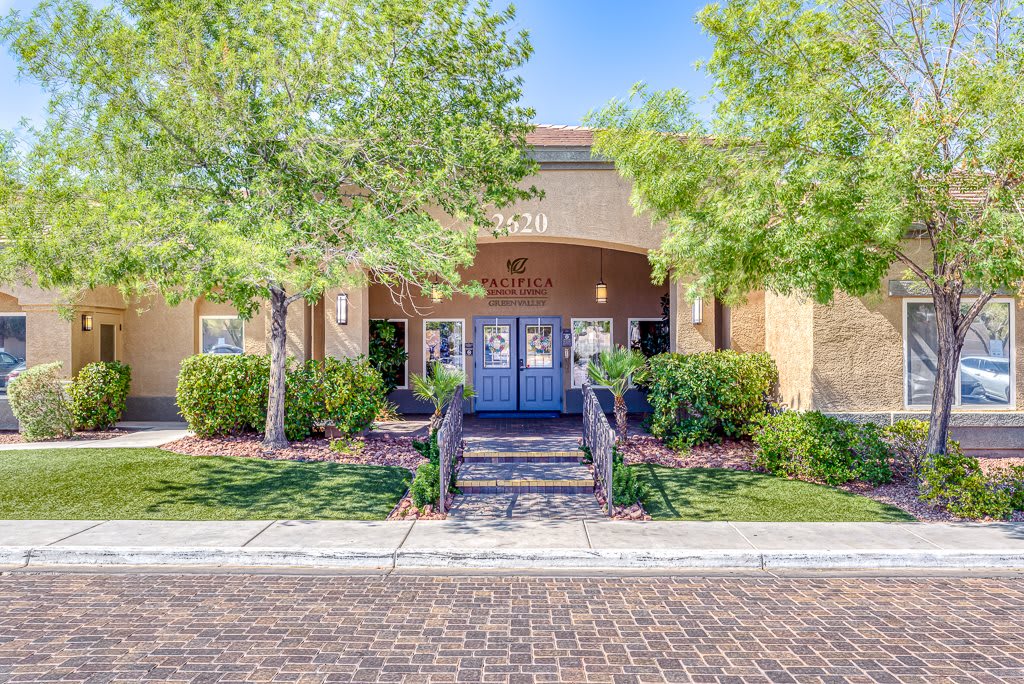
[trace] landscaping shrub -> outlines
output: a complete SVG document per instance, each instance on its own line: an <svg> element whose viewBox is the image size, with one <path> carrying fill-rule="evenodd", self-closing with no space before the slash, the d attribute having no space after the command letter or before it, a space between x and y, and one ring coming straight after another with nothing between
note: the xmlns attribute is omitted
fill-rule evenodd
<svg viewBox="0 0 1024 684"><path fill-rule="evenodd" d="M64 382L61 377L62 363L54 362L35 366L24 371L8 384L7 393L11 411L18 420L20 431L27 441L65 437L73 433L74 419Z"/></svg>
<svg viewBox="0 0 1024 684"><path fill-rule="evenodd" d="M385 394L388 394L397 387L405 369L405 365L408 359L408 354L404 347L405 341L403 337L399 335L399 329L395 323L387 320L370 320L369 342L369 360L372 366L378 370L383 378Z"/></svg>
<svg viewBox="0 0 1024 684"><path fill-rule="evenodd" d="M1009 505L1013 511L1024 511L1024 465L1006 467L998 471L990 477L990 486L1000 491L1005 491L1009 499Z"/></svg>
<svg viewBox="0 0 1024 684"><path fill-rule="evenodd" d="M112 428L120 419L124 412L131 381L131 370L129 365L116 362L91 362L80 370L68 388L75 425L78 429L89 430L100 430Z"/></svg>
<svg viewBox="0 0 1024 684"><path fill-rule="evenodd" d="M438 435L437 431L432 431L428 439L424 440L412 440L412 447L432 464L439 465L440 461L440 452L438 440Z"/></svg>
<svg viewBox="0 0 1024 684"><path fill-rule="evenodd" d="M911 419L903 419L883 428L883 436L889 445L892 455L894 470L902 476L908 478L919 479L923 462L927 449L927 437L929 426L927 421ZM960 450L960 446L958 442L950 437L947 442L947 451Z"/></svg>
<svg viewBox="0 0 1024 684"><path fill-rule="evenodd" d="M410 494L414 505L419 508L429 504L434 505L438 504L440 500L440 474L439 467L433 463L424 463L418 467L410 489Z"/></svg>
<svg viewBox="0 0 1024 684"><path fill-rule="evenodd" d="M612 482L612 494L614 506L630 506L643 500L646 494L646 488L639 480L634 469L621 463L613 465Z"/></svg>
<svg viewBox="0 0 1024 684"><path fill-rule="evenodd" d="M997 477L989 479L982 470L978 459L964 454L959 448L944 455L933 455L923 463L920 499L941 506L954 515L965 518L979 518L984 517L1005 518L1013 511L1013 501L1019 497L1019 487L1014 493Z"/></svg>
<svg viewBox="0 0 1024 684"><path fill-rule="evenodd" d="M856 480L879 484L891 481L890 451L877 425L869 424L860 425L816 412L802 412L789 411L776 415L766 415L759 418L753 437L757 447L755 465L767 472L778 475L821 481L831 485L836 485Z"/></svg>
<svg viewBox="0 0 1024 684"><path fill-rule="evenodd" d="M766 353L747 354L724 350L686 355L680 354L662 354L649 359L649 370L645 383L653 410L649 425L652 434L662 439L672 448L683 448L719 440L723 437L739 438L749 434L754 420L767 412L770 396L778 380L778 372L774 362Z"/></svg>
<svg viewBox="0 0 1024 684"><path fill-rule="evenodd" d="M200 438L249 431L264 432L269 375L269 357L260 355L197 355L183 360L177 388L178 407L190 427ZM292 441L306 439L318 425L332 424L346 435L354 435L370 426L384 400L383 381L379 373L362 358L342 359L329 358L322 361L308 361L302 364L289 363L286 379L285 428L287 438Z"/></svg>

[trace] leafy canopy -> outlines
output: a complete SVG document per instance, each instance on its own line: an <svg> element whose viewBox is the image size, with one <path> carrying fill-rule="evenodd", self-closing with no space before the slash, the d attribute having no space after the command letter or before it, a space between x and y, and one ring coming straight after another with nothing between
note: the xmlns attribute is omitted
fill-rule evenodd
<svg viewBox="0 0 1024 684"><path fill-rule="evenodd" d="M38 81L51 95L48 121L26 153L5 139L2 169L0 227L9 241L3 257L7 277L37 277L43 287L69 290L112 283L131 293L159 290L173 302L202 294L230 302L249 315L273 286L313 301L328 288L368 277L404 293L437 284L444 294L475 287L460 281L457 269L472 262L477 229L488 224L486 207L507 205L538 193L519 184L535 167L522 153L533 112L519 105L520 78L511 74L532 52L525 33L509 34L512 8L492 14L487 3L468 0L215 0L119 0L99 9L82 0L44 0L29 16L11 13L0 27L23 76Z"/></svg>
<svg viewBox="0 0 1024 684"><path fill-rule="evenodd" d="M710 122L695 116L689 96L678 90L655 92L638 85L628 101L613 101L588 119L602 130L595 135L595 151L614 159L621 172L632 181L634 206L669 226L663 245L651 256L657 274L695 275L690 294L711 293L729 301L757 289L803 294L827 304L838 290L860 296L875 291L893 263L899 262L933 292L943 291L957 298L970 286L990 294L1002 288L1020 289L1024 276L1024 50L1021 3L962 0L867 1L841 0L734 0L706 7L696 19L714 41L714 53L702 66L712 80L717 107Z"/></svg>

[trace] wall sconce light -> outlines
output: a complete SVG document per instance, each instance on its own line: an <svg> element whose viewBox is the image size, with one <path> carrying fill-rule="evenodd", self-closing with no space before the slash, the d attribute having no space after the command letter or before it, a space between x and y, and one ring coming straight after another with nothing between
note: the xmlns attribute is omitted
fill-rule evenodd
<svg viewBox="0 0 1024 684"><path fill-rule="evenodd" d="M338 325L347 325L348 321L348 295L344 293L337 295L336 321Z"/></svg>
<svg viewBox="0 0 1024 684"><path fill-rule="evenodd" d="M597 303L602 304L607 303L608 297L608 288L603 279L603 249L600 250L600 271L599 280L595 286L595 299Z"/></svg>
<svg viewBox="0 0 1024 684"><path fill-rule="evenodd" d="M82 314L82 331L89 332L93 330L93 316L88 314Z"/></svg>
<svg viewBox="0 0 1024 684"><path fill-rule="evenodd" d="M441 303L443 300L443 296L442 292L437 283L433 283L431 291L431 295L430 295L432 303L437 304Z"/></svg>
<svg viewBox="0 0 1024 684"><path fill-rule="evenodd" d="M702 298L698 297L692 301L692 324L701 324L703 319L703 303Z"/></svg>

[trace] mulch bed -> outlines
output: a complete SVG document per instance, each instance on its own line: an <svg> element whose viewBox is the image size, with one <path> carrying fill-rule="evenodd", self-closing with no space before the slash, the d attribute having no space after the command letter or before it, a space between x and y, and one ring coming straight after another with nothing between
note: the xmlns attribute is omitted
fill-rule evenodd
<svg viewBox="0 0 1024 684"><path fill-rule="evenodd" d="M312 438L299 442L293 442L288 448L274 451L264 450L260 436L254 435L238 435L234 436L210 438L186 437L164 445L162 449L180 454L198 456L227 456L281 460L332 462L354 464L402 467L414 472L425 460L412 446L412 438L377 435L355 438L349 449L344 453L331 450L329 439L321 438Z"/></svg>
<svg viewBox="0 0 1024 684"><path fill-rule="evenodd" d="M76 431L69 437L50 440L38 440L34 443L44 445L48 442L57 441L68 441L81 440L85 441L109 439L129 434L134 431L121 429L110 429L112 430L90 431ZM0 431L0 444L10 444L25 443L26 441L20 432L9 430Z"/></svg>

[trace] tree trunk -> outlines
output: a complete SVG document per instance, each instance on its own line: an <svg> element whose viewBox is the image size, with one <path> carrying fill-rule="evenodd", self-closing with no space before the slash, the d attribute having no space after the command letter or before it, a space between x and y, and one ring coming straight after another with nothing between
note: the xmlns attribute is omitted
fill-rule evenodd
<svg viewBox="0 0 1024 684"><path fill-rule="evenodd" d="M946 453L950 417L955 398L957 374L963 342L963 336L959 335L957 329L960 322L960 306L959 297L945 292L937 292L932 294L936 313L937 335L937 367L932 402L926 454L931 455L941 455Z"/></svg>
<svg viewBox="0 0 1024 684"><path fill-rule="evenodd" d="M438 431L443 421L443 416L442 409L438 408L431 416L429 423L429 434L433 434Z"/></svg>
<svg viewBox="0 0 1024 684"><path fill-rule="evenodd" d="M618 436L619 440L623 441L627 439L628 425L628 411L624 396L615 395L614 398L614 411Z"/></svg>
<svg viewBox="0 0 1024 684"><path fill-rule="evenodd" d="M288 302L284 289L277 286L271 286L270 292L271 329L270 334L270 362L268 404L263 447L269 450L286 448L290 445L285 434L285 398L286 394L287 334L286 329Z"/></svg>

